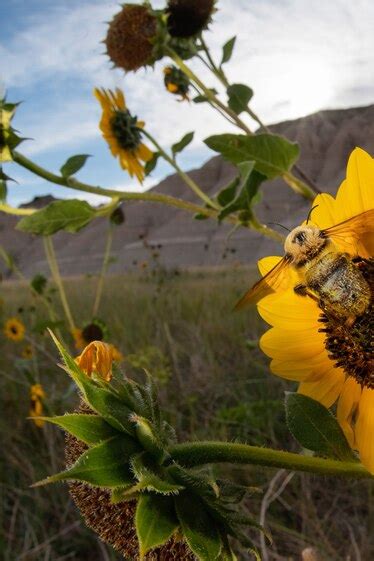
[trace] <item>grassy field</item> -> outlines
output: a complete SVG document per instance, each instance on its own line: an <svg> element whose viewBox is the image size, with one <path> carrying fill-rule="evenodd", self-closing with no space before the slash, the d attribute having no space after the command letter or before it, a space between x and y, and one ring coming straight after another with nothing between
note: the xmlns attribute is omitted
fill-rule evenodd
<svg viewBox="0 0 374 561"><path fill-rule="evenodd" d="M163 410L176 429L180 440L197 438L236 439L254 444L298 450L297 445L287 433L283 410L283 391L294 387L270 375L267 360L257 348L258 337L266 328L255 311L232 313L233 304L254 277L253 271L229 271L217 272L120 276L108 277L98 315L107 323L111 339L127 358L121 368L130 376L141 377L141 367L148 367L158 381ZM49 412L60 413L73 409L77 402L77 394L65 373L56 366L57 355L47 336L34 334L43 316L38 305L24 283L2 283L2 320L18 314L26 324L28 337L36 349L34 359L28 362L20 358L21 343L13 343L0 336L1 434L2 511L3 525L0 547L4 561L22 560L27 561L105 561L118 559L111 549L97 542L93 534L85 528L69 498L66 486L60 485L30 490L30 483L62 468L64 462L63 435L55 428L45 425L41 430L28 420L29 384L38 380L46 389ZM273 536L273 545L262 546L264 561L299 561L304 547L317 547L320 561L368 561L373 558L373 514L372 487L369 483L340 481L305 475L287 475L283 471L252 468L235 469L235 478L257 490L243 507L263 521ZM90 319L96 281L92 277L67 280L67 294L76 323L81 325ZM58 295L52 291L50 296L61 316ZM73 348L66 329L61 326L65 339ZM253 535L254 541L261 547L259 536Z"/></svg>

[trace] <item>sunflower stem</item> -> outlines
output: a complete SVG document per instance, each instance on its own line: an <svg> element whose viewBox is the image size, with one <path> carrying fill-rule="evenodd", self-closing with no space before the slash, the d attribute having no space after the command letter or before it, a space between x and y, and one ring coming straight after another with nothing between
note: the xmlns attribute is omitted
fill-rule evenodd
<svg viewBox="0 0 374 561"><path fill-rule="evenodd" d="M101 299L104 283L106 273L107 273L109 262L113 238L113 226L109 225L103 261L102 266L97 284L94 304L93 307L92 316L95 317L98 311Z"/></svg>
<svg viewBox="0 0 374 561"><path fill-rule="evenodd" d="M236 126L242 130L248 135L254 134L244 121L231 109L219 100L215 95L184 62L174 50L169 47L166 51L170 57L188 77L193 82L201 89L213 107L218 107L235 121ZM286 183L298 194L308 199L313 200L317 192L310 186L300 179L296 178L291 172L284 172L281 176ZM263 124L251 109L247 108L247 112L261 127ZM214 74L226 85L226 81L221 77L219 71L218 73L211 69Z"/></svg>
<svg viewBox="0 0 374 561"><path fill-rule="evenodd" d="M59 269L58 264L56 257L52 240L51 236L44 236L43 239L45 252L47 259L51 272L53 279L59 291L61 301L64 311L66 317L71 331L74 332L75 328L75 324L71 313L66 294L64 286Z"/></svg>
<svg viewBox="0 0 374 561"><path fill-rule="evenodd" d="M249 445L227 442L202 441L200 442L190 442L174 445L169 451L174 460L186 467L192 467L216 463L227 463L249 465L253 464L286 469L293 471L298 471L314 473L320 475L332 475L360 479L373 477L361 463L348 462L301 455L294 453Z"/></svg>
<svg viewBox="0 0 374 561"><path fill-rule="evenodd" d="M200 189L200 188L191 178L191 177L182 170L174 159L167 154L167 153L160 145L150 133L143 129L142 128L142 133L151 141L160 154L175 170L178 174L183 180L193 191L202 201L210 207L215 209L219 209L219 205L216 203Z"/></svg>

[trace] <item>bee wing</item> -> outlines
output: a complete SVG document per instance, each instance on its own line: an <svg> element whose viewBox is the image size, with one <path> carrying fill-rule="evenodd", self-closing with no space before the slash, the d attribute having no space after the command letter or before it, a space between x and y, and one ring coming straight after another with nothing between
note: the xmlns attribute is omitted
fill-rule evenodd
<svg viewBox="0 0 374 561"><path fill-rule="evenodd" d="M354 253L364 257L369 257L373 255L374 247L374 209L371 209L360 214L350 218L338 224L324 230L323 233L338 244L338 245L343 247L347 252L352 254L352 248L354 249Z"/></svg>
<svg viewBox="0 0 374 561"><path fill-rule="evenodd" d="M288 257L284 256L264 277L254 284L252 288L244 294L244 296L239 300L235 306L235 310L240 309L252 303L255 303L264 297L270 294L278 289L286 279L287 271L291 260Z"/></svg>

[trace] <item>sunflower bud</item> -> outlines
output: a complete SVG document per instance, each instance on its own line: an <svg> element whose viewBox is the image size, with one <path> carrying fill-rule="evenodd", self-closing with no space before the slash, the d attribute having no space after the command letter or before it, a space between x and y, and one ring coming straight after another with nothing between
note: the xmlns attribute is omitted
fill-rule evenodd
<svg viewBox="0 0 374 561"><path fill-rule="evenodd" d="M196 35L205 29L209 23L215 6L215 0L169 0L166 10L168 17L168 31L172 37L184 38L188 38Z"/></svg>
<svg viewBox="0 0 374 561"><path fill-rule="evenodd" d="M157 19L151 10L149 6L141 5L125 4L120 12L115 15L109 26L108 32L105 41L108 56L116 67L122 68L126 71L135 71L143 66L152 65L155 61L153 54L153 45L152 41L157 33Z"/></svg>
<svg viewBox="0 0 374 561"><path fill-rule="evenodd" d="M164 68L164 83L167 90L171 93L175 95L180 95L182 100L188 99L189 84L189 80L185 73L178 68L174 66L168 66Z"/></svg>

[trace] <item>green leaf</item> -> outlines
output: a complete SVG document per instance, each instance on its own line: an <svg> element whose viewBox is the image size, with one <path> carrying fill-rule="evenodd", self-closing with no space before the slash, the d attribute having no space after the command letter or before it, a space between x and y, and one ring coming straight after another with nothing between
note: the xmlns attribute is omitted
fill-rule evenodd
<svg viewBox="0 0 374 561"><path fill-rule="evenodd" d="M224 207L228 204L235 198L235 193L236 195L237 188L240 182L240 177L237 176L225 187L217 194L217 202L218 202L220 206Z"/></svg>
<svg viewBox="0 0 374 561"><path fill-rule="evenodd" d="M222 209L218 216L218 220L222 220L231 213L238 211L251 211L254 199L262 182L267 178L253 169L256 162L248 162L243 162L238 165L241 177L241 183L235 198Z"/></svg>
<svg viewBox="0 0 374 561"><path fill-rule="evenodd" d="M141 559L151 550L166 543L170 538L178 526L178 521L176 517L173 501L171 498L161 496L144 494L139 498L136 511L135 520L136 530L139 542Z"/></svg>
<svg viewBox="0 0 374 561"><path fill-rule="evenodd" d="M61 230L73 233L78 231L88 224L96 216L96 211L85 201L74 199L69 200L57 201L51 203L44 208L30 215L26 216L19 221L16 227L19 230L33 234L44 235L51 235Z"/></svg>
<svg viewBox="0 0 374 561"><path fill-rule="evenodd" d="M180 141L172 145L171 149L174 156L178 153L179 153L189 144L190 144L193 139L194 135L193 131L184 135Z"/></svg>
<svg viewBox="0 0 374 561"><path fill-rule="evenodd" d="M37 293L41 295L44 291L46 287L48 281L44 275L37 273L32 279L30 283L32 289Z"/></svg>
<svg viewBox="0 0 374 561"><path fill-rule="evenodd" d="M146 176L150 175L152 171L156 168L160 154L159 152L154 152L152 158L148 161L145 164L144 168L145 174Z"/></svg>
<svg viewBox="0 0 374 561"><path fill-rule="evenodd" d="M237 115L246 110L247 106L253 95L253 90L249 87L243 84L232 84L227 88L228 102L229 106Z"/></svg>
<svg viewBox="0 0 374 561"><path fill-rule="evenodd" d="M131 455L138 450L134 441L125 435L122 435L103 442L89 449L83 453L72 467L65 471L51 476L35 484L34 487L56 482L69 480L82 481L98 487L109 487L128 486L132 484L133 479L129 468L128 461Z"/></svg>
<svg viewBox="0 0 374 561"><path fill-rule="evenodd" d="M0 203L4 203L6 202L7 194L7 186L6 181L0 178Z"/></svg>
<svg viewBox="0 0 374 561"><path fill-rule="evenodd" d="M159 439L154 428L149 420L145 418L138 415L132 415L131 420L135 425L137 438L144 448L157 462L161 463L165 456L165 452Z"/></svg>
<svg viewBox="0 0 374 561"><path fill-rule="evenodd" d="M255 161L255 170L261 173L269 179L279 176L288 171L296 161L299 155L299 148L297 144L291 142L280 136L266 133L249 136L230 134L215 135L204 140L208 147L217 152L221 153L224 158L234 164L238 164L242 162L251 160Z"/></svg>
<svg viewBox="0 0 374 561"><path fill-rule="evenodd" d="M324 456L337 458L343 461L352 461L354 455L339 424L331 412L317 401L298 393L286 393L286 406L287 422L289 429L298 442L304 447L317 453Z"/></svg>
<svg viewBox="0 0 374 561"><path fill-rule="evenodd" d="M195 103L201 103L206 102L208 101L208 97L204 95L197 95L191 100ZM216 89L212 88L209 88L209 89L214 95L218 93Z"/></svg>
<svg viewBox="0 0 374 561"><path fill-rule="evenodd" d="M73 175L79 171L85 164L90 155L84 154L79 155L75 155L69 158L60 169L61 175L65 178L69 177Z"/></svg>
<svg viewBox="0 0 374 561"><path fill-rule="evenodd" d="M88 445L93 445L118 435L118 431L110 425L103 419L97 415L83 414L64 414L66 415L51 417L43 417L43 420L57 425Z"/></svg>
<svg viewBox="0 0 374 561"><path fill-rule="evenodd" d="M181 493L174 498L177 514L183 533L190 548L200 561L215 561L221 553L222 545L221 537L216 524L202 500L189 491Z"/></svg>
<svg viewBox="0 0 374 561"><path fill-rule="evenodd" d="M234 36L225 43L222 48L223 53L222 55L221 66L226 63L231 59L236 40L236 36Z"/></svg>

